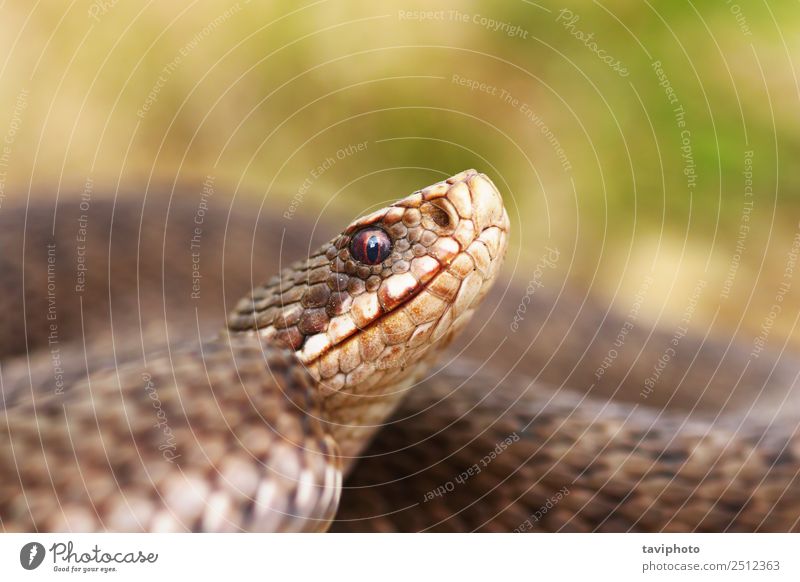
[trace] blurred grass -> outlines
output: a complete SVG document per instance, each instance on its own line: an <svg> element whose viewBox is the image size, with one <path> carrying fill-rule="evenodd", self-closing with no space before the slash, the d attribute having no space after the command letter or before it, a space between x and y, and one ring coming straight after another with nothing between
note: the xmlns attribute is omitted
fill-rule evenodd
<svg viewBox="0 0 800 582"><path fill-rule="evenodd" d="M546 243L563 249L560 274L603 294L619 294L623 311L647 272L657 279L645 308L651 317L679 317L698 278L710 282L697 319L708 323L718 317L729 329L741 324L750 336L758 330L774 299L800 215L796 162L800 149L796 61L800 42L800 17L795 4L586 2L559 4L540 2L311 2L300 5L247 2L78 2L68 5L12 0L0 5L0 105L2 134L21 89L30 91L6 184L7 195L24 196L32 183L36 191L80 192L87 177L95 179L95 191L195 182L215 174L219 189L245 196L268 196L267 210L280 215L313 169L347 145L366 142L364 151L345 156L313 182L297 210L313 220L321 211L342 219L469 166L487 171L506 194L516 232L509 267L524 282ZM742 219L744 155L753 150L754 209L730 298L719 296L730 268ZM685 111L697 176L696 188L688 192L675 114L651 65L659 60ZM452 83L453 75L484 82L528 105L557 139L572 167L565 171L550 141L520 110L496 96ZM557 17L564 6L580 18L571 29L593 34L598 46L624 63L630 74L622 78L570 33ZM794 289L776 326L781 335L800 339L793 321L800 302ZM450 15L428 22L402 17L399 11L458 10L466 23ZM480 16L519 27L525 39L480 24ZM148 111L138 115L161 76L159 91Z"/></svg>

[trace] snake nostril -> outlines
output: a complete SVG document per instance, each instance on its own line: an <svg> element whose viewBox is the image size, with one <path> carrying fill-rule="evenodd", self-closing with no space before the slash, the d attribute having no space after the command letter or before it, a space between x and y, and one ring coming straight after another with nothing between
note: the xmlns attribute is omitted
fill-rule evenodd
<svg viewBox="0 0 800 582"><path fill-rule="evenodd" d="M435 232L440 235L447 235L451 234L455 227L455 221L453 217L454 209L451 211L446 201L440 200L436 200L426 204L421 209L423 226Z"/></svg>
<svg viewBox="0 0 800 582"><path fill-rule="evenodd" d="M450 226L450 217L442 208L434 207L431 212L430 215L435 224L441 227L446 228Z"/></svg>

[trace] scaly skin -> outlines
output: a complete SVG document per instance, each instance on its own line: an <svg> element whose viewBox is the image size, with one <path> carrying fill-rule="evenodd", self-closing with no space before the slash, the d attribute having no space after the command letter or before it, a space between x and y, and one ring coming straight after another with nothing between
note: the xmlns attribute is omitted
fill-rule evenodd
<svg viewBox="0 0 800 582"><path fill-rule="evenodd" d="M748 359L750 348L726 339L688 335L682 339L674 359L647 400L640 398L641 386L672 339L674 330L637 321L614 363L598 383L594 373L626 321L624 304L619 316L591 297L588 302L573 291L549 297L545 288L534 295L518 334L508 328L525 288L494 285L482 317L475 317L456 348L459 355L421 379L360 457L345 483L334 531L797 531L800 512L797 395L792 389L800 365L791 355L763 352L757 361ZM201 297L191 300L191 240L198 200L148 197L144 206L130 193L117 201L112 230L111 205L99 198L91 203L89 230L89 278L81 306L72 292L78 203L63 195L57 218L59 335L68 384L77 383L91 370L111 370L134 358L142 370L167 345L182 345L207 335L259 273L276 272L280 261L311 247L300 214L290 222L269 215L212 205L203 224ZM0 346L24 353L20 338L27 328L30 359L3 360L4 395L13 400L53 391L53 370L46 344L46 243L52 238L53 210L40 200L32 202L28 217L7 205L0 210L0 236L3 283ZM237 426L222 433L226 456L250 458L249 448L236 441ZM314 529L312 521L274 514L269 528ZM303 501L325 526L327 499L312 495ZM198 360L173 353L173 366L193 370ZM27 327L22 317L20 272L26 272ZM263 418L290 421L280 404L263 412ZM483 467L482 460L512 434L519 436ZM183 455L199 454L190 434L181 437ZM169 410L170 425L183 431L180 406ZM203 529L202 523L167 521L170 529ZM306 457L300 447L285 458L313 463L318 453ZM173 381L169 365L154 380L159 387ZM295 481L283 482L292 513L300 513L290 494ZM482 470L460 483L455 479L477 463ZM242 519L221 529L251 529L253 522ZM28 237L23 264L19 229L24 223ZM312 425L295 434L310 434L308 447L318 447ZM146 525L129 519L123 529L141 530ZM442 495L431 493L452 481L454 489ZM464 360L461 350L464 346L480 361ZM206 482L214 488L222 482L212 476ZM157 420L151 406L143 417ZM144 436L162 445L151 431Z"/></svg>
<svg viewBox="0 0 800 582"><path fill-rule="evenodd" d="M407 391L475 310L497 276L507 245L508 220L499 193L486 177L469 170L423 190L351 224L341 235L242 300L229 319L228 331L216 339L145 358L145 365L135 362L105 369L87 363L88 377L72 374L63 389L46 391L39 375L26 392L24 373L9 379L3 390L5 406L0 428L9 437L0 444L0 519L5 530L296 531L324 529L333 516L340 494L342 466L347 468ZM390 255L372 268L350 256L351 236L366 226L383 229L393 241Z"/></svg>
<svg viewBox="0 0 800 582"><path fill-rule="evenodd" d="M422 388L412 392L348 479L333 531L408 531L575 532L800 531L800 439L796 422L778 421L771 424L740 417L737 423L693 420L671 413L661 414L650 408L606 403L519 376L503 379L465 362L462 367L449 367L434 373Z"/></svg>

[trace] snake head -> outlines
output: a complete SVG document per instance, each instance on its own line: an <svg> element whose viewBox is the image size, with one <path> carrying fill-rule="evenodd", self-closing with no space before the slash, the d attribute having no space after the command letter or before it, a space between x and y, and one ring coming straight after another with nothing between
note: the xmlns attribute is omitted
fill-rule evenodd
<svg viewBox="0 0 800 582"><path fill-rule="evenodd" d="M427 363L469 319L495 279L507 248L509 221L499 192L488 177L473 170L468 170L426 188L351 223L340 235L260 288L239 304L229 319L229 328L235 331L256 330L262 338L294 349L299 359L328 390L367 393L379 383L397 385L404 379L412 380L423 363Z"/></svg>

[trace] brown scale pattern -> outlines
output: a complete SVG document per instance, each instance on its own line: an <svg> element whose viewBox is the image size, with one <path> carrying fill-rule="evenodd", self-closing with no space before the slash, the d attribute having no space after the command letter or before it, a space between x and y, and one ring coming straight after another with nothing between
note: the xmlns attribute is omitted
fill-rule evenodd
<svg viewBox="0 0 800 582"><path fill-rule="evenodd" d="M795 495L800 459L795 432L796 418L780 418L771 428L750 417L736 430L752 394L765 390L766 400L757 404L771 415L791 387L799 365L794 357L766 352L748 368L737 391L730 393L747 361L749 346L688 335L649 401L632 412L624 401L640 402L639 389L675 330L638 322L616 363L590 392L594 372L623 323L628 304L611 311L597 298L584 299L576 288L552 296L538 291L522 325L530 332L508 335L507 324L526 289L498 285L487 300L502 315L487 322L479 316L462 336L481 336L468 350L482 359L503 340L503 349L484 367L539 378L518 403L513 401L527 383L518 379L496 389L496 377L470 380L451 397L431 403L436 394L447 394L479 366L465 362L446 368L417 387L357 465L343 493L336 531L516 530L530 520L532 531L700 529L719 529L781 531L795 528L800 505ZM167 197L150 196L143 206L130 191L118 201L113 222L110 201L93 200L90 227L90 280L84 298L84 325L90 353L85 364L78 304L70 290L77 205L62 195L55 236L58 247L59 328L71 385L93 370L108 369L141 353L142 342L151 358L167 340L179 341L181 332L196 336L195 303L187 301L191 263L187 246L197 205L195 198L173 200L167 216ZM228 229L224 205L209 210L205 227L204 280L200 323L217 327L225 311L221 288L224 275L228 306L252 285L251 273L277 271L279 248L307 248L309 227L297 217L285 232L277 214L261 216L253 239L255 209L235 209ZM32 350L46 342L43 287L44 244L51 240L52 206L34 200L26 223L23 208L4 205L0 215L1 279L0 354L24 352L20 272L25 271L29 345ZM3 396L19 399L53 390L50 355L32 353L30 365L24 360L3 360ZM527 426L528 441L518 441L488 466L449 495L422 504L426 494L478 461L501 440ZM559 489L572 481L569 494L537 521L531 518ZM364 280L340 276L338 288L364 293ZM116 354L109 352L109 270ZM18 227L26 224L27 248L23 259ZM362 399L341 404L351 409L369 407ZM679 431L689 410L698 417ZM387 517L378 515L414 504L411 508ZM708 414L721 416L716 425L702 419ZM246 260L257 249L257 267ZM547 385L573 387L580 395ZM382 484L394 477L402 479L395 485ZM659 418L656 412L669 404L669 410ZM658 474L662 466L676 477ZM606 405L612 394L621 403ZM797 409L795 398L784 407ZM115 233L109 248L109 226ZM138 262L138 275L129 266ZM139 317L148 329L139 330Z"/></svg>
<svg viewBox="0 0 800 582"><path fill-rule="evenodd" d="M290 350L266 349L251 337L220 339L141 363L100 370L70 387L64 394L44 394L11 409L12 413L0 419L0 429L10 437L0 442L0 463L5 473L0 487L0 515L6 531L138 531L266 531L325 528L337 504L340 466L337 447L318 419L319 407L313 381L298 363ZM298 485L299 474L307 490Z"/></svg>
<svg viewBox="0 0 800 582"><path fill-rule="evenodd" d="M711 422L689 421L670 414L660 416L652 410L585 399L570 390L559 390L519 377L500 385L492 375L470 373L468 368L442 370L409 396L348 479L332 531L575 531L708 531L800 531L800 439L791 425L781 423L773 428L750 422L739 431ZM496 457L483 461L509 435L518 435ZM462 473L475 465L481 470L458 480Z"/></svg>
<svg viewBox="0 0 800 582"><path fill-rule="evenodd" d="M0 520L6 530L197 530L306 531L326 528L338 503L342 473L419 376L469 318L497 276L506 247L508 219L496 188L483 176L468 170L355 222L319 252L295 264L239 303L229 318L229 329L216 339L171 343L170 330L139 330L143 348L140 354L126 341L120 353L87 346L102 359L90 361L71 345L63 346L71 361L64 373L64 390L55 389L39 357L27 368L11 361L2 391L5 413L1 429L11 437L0 445ZM367 266L349 255L352 235L367 226L382 228L392 239L392 253L381 265ZM143 344L152 337L168 351L154 353ZM41 264L33 264L41 285Z"/></svg>

